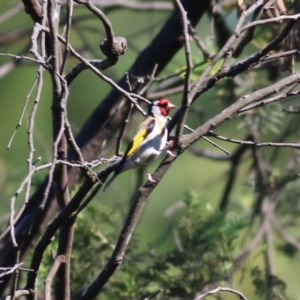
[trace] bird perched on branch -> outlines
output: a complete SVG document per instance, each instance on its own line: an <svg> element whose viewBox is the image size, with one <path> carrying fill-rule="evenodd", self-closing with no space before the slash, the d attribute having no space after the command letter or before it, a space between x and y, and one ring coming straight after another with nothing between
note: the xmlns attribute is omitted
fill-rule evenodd
<svg viewBox="0 0 300 300"><path fill-rule="evenodd" d="M115 171L113 175L106 184L103 191L107 190L107 189L119 174L127 170L142 167L147 176L148 180L154 182L150 173L147 172L146 165L152 161L165 149L169 155L174 155L167 149L167 138L168 134L166 126L168 114L170 110L175 108L176 106L166 99L161 99L150 103L148 110L148 114L146 118L139 127L137 132L132 140L129 144L125 153Z"/></svg>

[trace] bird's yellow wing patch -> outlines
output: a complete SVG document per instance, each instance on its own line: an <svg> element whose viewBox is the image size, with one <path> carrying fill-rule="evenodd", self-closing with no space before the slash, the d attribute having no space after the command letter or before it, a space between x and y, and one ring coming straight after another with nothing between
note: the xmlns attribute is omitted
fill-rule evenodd
<svg viewBox="0 0 300 300"><path fill-rule="evenodd" d="M132 155L144 140L147 133L147 128L140 130L135 136L131 142L129 143L126 153L126 155L124 156L128 157Z"/></svg>
<svg viewBox="0 0 300 300"><path fill-rule="evenodd" d="M153 129L155 125L155 119L151 117L152 118L147 118L141 125L137 133L129 144L125 153L124 157L125 159L134 154L141 144L145 139L150 134Z"/></svg>

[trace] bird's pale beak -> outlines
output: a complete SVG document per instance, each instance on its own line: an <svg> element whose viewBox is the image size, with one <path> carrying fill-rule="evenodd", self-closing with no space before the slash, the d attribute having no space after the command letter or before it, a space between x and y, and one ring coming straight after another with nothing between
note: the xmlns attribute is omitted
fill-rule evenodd
<svg viewBox="0 0 300 300"><path fill-rule="evenodd" d="M170 110L171 109L177 108L175 107L177 106L171 103L168 103L167 108L168 109Z"/></svg>

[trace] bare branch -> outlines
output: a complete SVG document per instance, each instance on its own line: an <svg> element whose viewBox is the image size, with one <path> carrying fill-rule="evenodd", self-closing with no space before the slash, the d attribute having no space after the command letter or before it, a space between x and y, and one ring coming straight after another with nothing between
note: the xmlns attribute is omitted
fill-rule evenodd
<svg viewBox="0 0 300 300"><path fill-rule="evenodd" d="M93 1L95 5L98 5L102 7L118 7L118 6L127 8L135 10L172 10L173 8L172 4L169 2L156 1L146 2L135 2L123 0L97 0Z"/></svg>
<svg viewBox="0 0 300 300"><path fill-rule="evenodd" d="M19 269L23 264L24 263L20 263L18 264L17 264L14 266L10 268L0 268L0 271L2 271L4 272L1 272L0 277L0 278L12 273L14 273L16 269Z"/></svg>
<svg viewBox="0 0 300 300"><path fill-rule="evenodd" d="M174 144L175 148L179 146L179 141L182 135L184 126L186 120L188 109L191 103L192 98L190 96L190 78L193 66L191 56L190 42L189 41L188 24L189 22L187 18L187 14L182 5L180 0L175 0L176 6L179 11L180 11L183 29L184 43L185 55L186 65L186 69L184 87L183 97L180 110L180 115L177 126Z"/></svg>
<svg viewBox="0 0 300 300"><path fill-rule="evenodd" d="M102 11L97 8L90 0L75 0L76 3L85 5L88 9L96 15L101 21L105 29L106 34L109 45L112 50L113 45L114 33L112 27L112 26L109 20Z"/></svg>
<svg viewBox="0 0 300 300"><path fill-rule="evenodd" d="M67 80L68 85L70 85L75 78L84 70L85 70L89 69L87 65L82 62L81 62L71 69L65 77L66 82ZM87 60L87 62L88 62L96 68L101 70L105 70L110 67L116 64L118 60L117 58L113 59L107 59L107 58L103 60Z"/></svg>
<svg viewBox="0 0 300 300"><path fill-rule="evenodd" d="M115 37L113 31L112 27L110 22L103 12L100 10L95 6L94 6L90 0L74 0L78 3L83 4L100 19L105 29L107 39L103 41L100 45L101 50L103 54L107 56L108 58L112 57L114 59L124 54L127 48L127 42L125 38L121 37Z"/></svg>
<svg viewBox="0 0 300 300"><path fill-rule="evenodd" d="M22 0L26 13L30 15L30 16L34 22L41 22L42 18L42 8L38 1L36 0Z"/></svg>

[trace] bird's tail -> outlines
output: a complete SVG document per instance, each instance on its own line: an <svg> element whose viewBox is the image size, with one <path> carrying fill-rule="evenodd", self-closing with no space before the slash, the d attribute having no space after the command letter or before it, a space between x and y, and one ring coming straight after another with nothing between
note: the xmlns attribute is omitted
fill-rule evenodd
<svg viewBox="0 0 300 300"><path fill-rule="evenodd" d="M113 174L113 175L108 181L105 185L103 189L103 191L104 193L115 179L116 178L118 174L116 173Z"/></svg>

